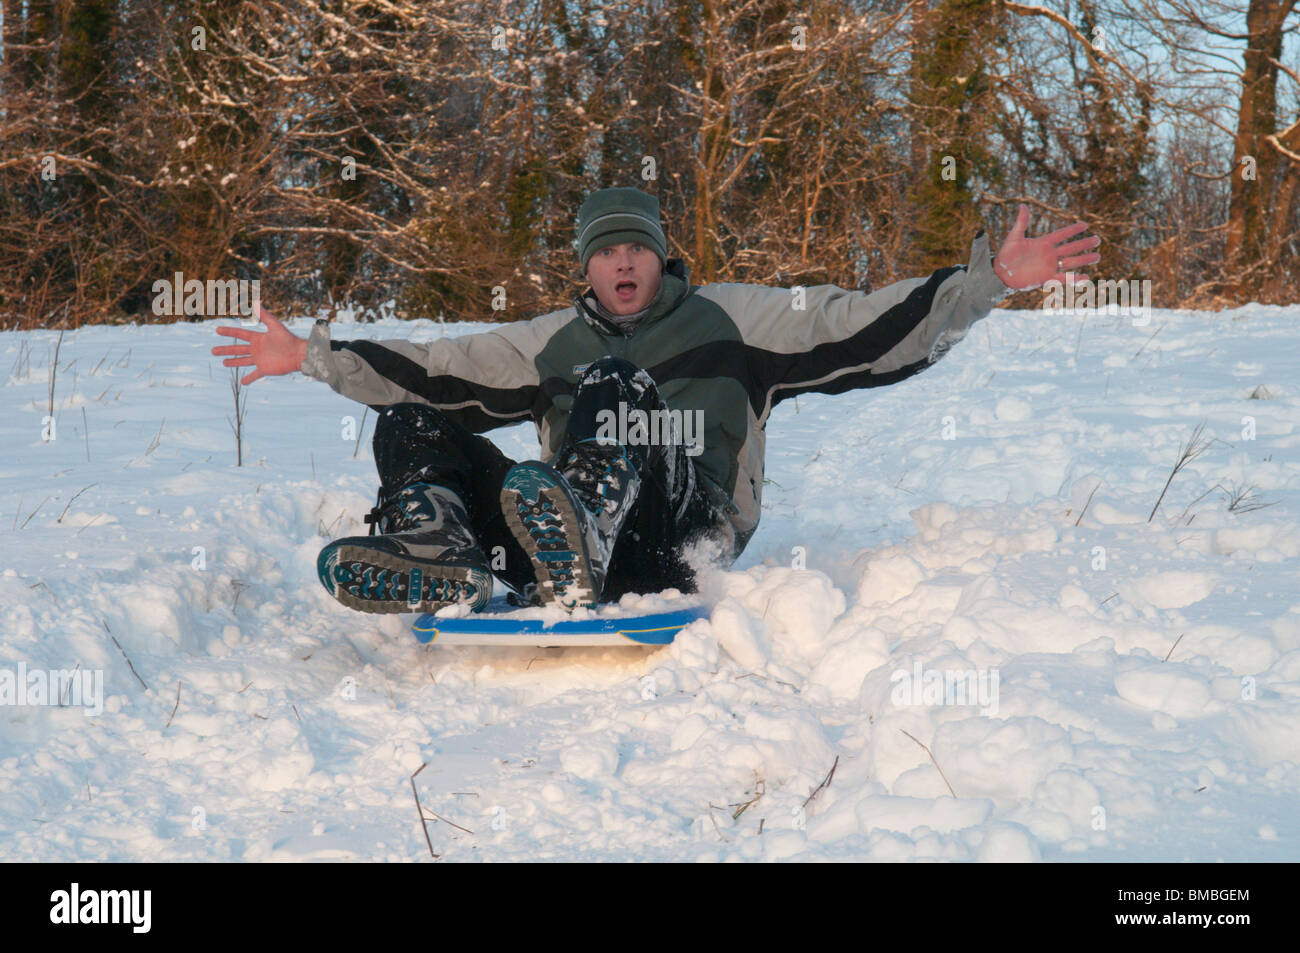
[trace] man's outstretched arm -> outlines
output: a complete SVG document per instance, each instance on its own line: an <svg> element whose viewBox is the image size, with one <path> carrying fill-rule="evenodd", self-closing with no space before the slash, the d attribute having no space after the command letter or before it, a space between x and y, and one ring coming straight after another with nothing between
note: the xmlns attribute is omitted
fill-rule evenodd
<svg viewBox="0 0 1300 953"><path fill-rule="evenodd" d="M851 389L891 384L933 364L1003 297L1013 290L1035 287L1053 279L1065 282L1083 279L1074 269L1099 261L1097 237L1071 240L1087 227L1082 221L1038 238L1027 237L1028 209L1022 205L1015 226L994 259L989 250L988 237L982 230L972 243L969 263L941 269L926 277L904 280L866 295L827 285L794 290L747 285L708 285L701 292L718 300L740 327L754 389L755 411L762 420L778 401L804 392L841 393Z"/></svg>
<svg viewBox="0 0 1300 953"><path fill-rule="evenodd" d="M229 366L257 366L243 381L301 370L304 374L322 381L344 396L377 408L407 401L434 405L476 433L531 418L539 395L535 356L544 344L551 324L545 317L485 332L437 340L424 344L400 340L373 341L369 340L331 341L329 324L317 321L306 341L293 335L273 316L263 310L261 316L268 329L265 333L234 327L219 327L217 333L242 339L246 343L212 349Z"/></svg>

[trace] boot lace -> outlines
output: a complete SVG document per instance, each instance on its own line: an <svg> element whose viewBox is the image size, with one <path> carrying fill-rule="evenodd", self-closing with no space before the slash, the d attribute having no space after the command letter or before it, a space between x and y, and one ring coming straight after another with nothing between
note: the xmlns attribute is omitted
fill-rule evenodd
<svg viewBox="0 0 1300 953"><path fill-rule="evenodd" d="M585 444L577 447L569 447L562 456L557 467L588 510L594 514L600 514L604 509L615 507L614 491L618 489L618 477L616 466L624 455L621 447L603 447Z"/></svg>
<svg viewBox="0 0 1300 953"><path fill-rule="evenodd" d="M419 521L417 514L421 501L411 492L408 486L392 494L381 494L375 506L363 518L365 523L370 524L369 535L391 534L405 531L414 527Z"/></svg>

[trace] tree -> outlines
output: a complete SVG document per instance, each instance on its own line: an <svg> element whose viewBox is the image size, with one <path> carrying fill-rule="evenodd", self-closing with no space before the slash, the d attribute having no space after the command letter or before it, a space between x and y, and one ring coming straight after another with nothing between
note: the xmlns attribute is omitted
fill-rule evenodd
<svg viewBox="0 0 1300 953"><path fill-rule="evenodd" d="M914 220L911 263L916 270L929 271L966 259L970 239L980 226L980 215L976 200L982 188L998 185L1002 176L988 144L999 107L988 65L992 48L1002 42L998 4L992 0L940 0L934 7L917 11L913 19L913 46L909 100L912 124L910 152L915 183L909 194Z"/></svg>

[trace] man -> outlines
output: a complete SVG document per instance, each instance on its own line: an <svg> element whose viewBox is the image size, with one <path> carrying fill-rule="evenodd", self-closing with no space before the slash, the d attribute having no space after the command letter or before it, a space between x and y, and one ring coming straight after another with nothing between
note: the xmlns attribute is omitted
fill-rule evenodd
<svg viewBox="0 0 1300 953"><path fill-rule="evenodd" d="M804 392L836 393L900 381L934 363L1010 290L1035 287L1099 260L1097 237L1071 240L1087 227L1081 221L1038 238L1027 238L1028 210L1022 205L1012 232L993 258L983 230L973 240L969 262L865 294L828 286L788 289L738 284L691 286L682 260L669 258L656 198L635 188L609 188L589 195L577 215L577 248L589 288L565 309L482 333L421 343L330 340L330 324L319 320L304 341L263 311L266 333L222 326L216 331L248 343L212 349L229 366L256 366L243 382L298 370L379 411L373 446L381 483L369 536L337 539L322 550L317 566L324 586L344 605L370 612L432 611L457 602L481 609L491 595L493 573L528 601L574 606L672 587L693 592L695 575L685 556L695 542L711 544L723 565L738 557L759 524L766 422L774 404ZM544 461L515 464L479 433L526 419L536 424Z"/></svg>

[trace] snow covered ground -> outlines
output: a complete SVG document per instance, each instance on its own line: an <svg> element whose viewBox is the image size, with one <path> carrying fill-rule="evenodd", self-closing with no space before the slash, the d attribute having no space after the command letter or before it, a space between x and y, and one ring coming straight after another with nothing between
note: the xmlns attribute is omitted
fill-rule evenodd
<svg viewBox="0 0 1300 953"><path fill-rule="evenodd" d="M738 566L705 579L717 608L664 649L423 648L406 630L412 617L369 617L339 607L316 581L313 559L328 538L360 531L375 490L368 414L359 448L343 421L364 411L303 376L260 381L248 391L244 467L236 468L228 372L210 354L216 324L88 328L64 334L55 386L53 440L45 422L55 332L0 333L0 528L0 696L8 673L11 703L0 706L0 860L429 859L409 776L427 812L432 846L444 860L635 859L1300 860L1300 350L1295 329L1300 310L1254 306L1222 313L1156 311L1145 328L1119 316L995 312L932 369L894 387L786 402L771 417L764 522ZM91 691L17 706L16 681L56 670L103 673L102 714ZM337 327L335 336L431 338L483 328L389 321ZM1183 446L1202 420L1211 446L1175 476L1154 519L1147 519ZM492 434L512 457L535 453L531 426Z"/></svg>

